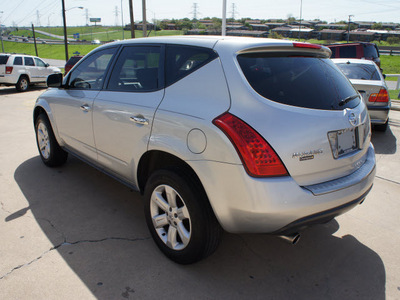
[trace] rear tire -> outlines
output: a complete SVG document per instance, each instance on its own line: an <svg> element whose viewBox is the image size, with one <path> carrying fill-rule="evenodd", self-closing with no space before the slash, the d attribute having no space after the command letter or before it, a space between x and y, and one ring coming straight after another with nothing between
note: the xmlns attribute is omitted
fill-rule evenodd
<svg viewBox="0 0 400 300"><path fill-rule="evenodd" d="M35 127L36 139L39 152L41 158L44 163L45 164L50 167L54 167L59 166L65 163L69 154L63 150L59 145L55 137L50 123L46 114L41 113L38 117L35 122Z"/></svg>
<svg viewBox="0 0 400 300"><path fill-rule="evenodd" d="M172 260L180 264L189 264L194 263L212 254L218 246L221 240L222 230L214 214L203 189L191 177L184 174L177 170L158 170L151 175L146 185L145 192L145 215L147 224L151 234L156 244L165 255Z"/></svg>
<svg viewBox="0 0 400 300"><path fill-rule="evenodd" d="M28 90L30 82L29 81L28 77L24 75L22 75L18 80L16 87L17 91L22 92L24 92Z"/></svg>
<svg viewBox="0 0 400 300"><path fill-rule="evenodd" d="M374 129L381 132L385 132L387 130L388 126L389 119L385 122L387 123L382 124L378 124L374 126Z"/></svg>

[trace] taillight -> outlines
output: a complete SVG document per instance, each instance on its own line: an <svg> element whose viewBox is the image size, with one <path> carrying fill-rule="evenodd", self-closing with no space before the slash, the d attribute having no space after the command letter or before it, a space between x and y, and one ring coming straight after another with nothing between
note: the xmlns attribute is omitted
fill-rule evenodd
<svg viewBox="0 0 400 300"><path fill-rule="evenodd" d="M229 113L224 113L224 114L214 119L212 123L223 131L231 141L236 149L248 174L253 177L263 177L286 176L289 174L278 156L269 144L250 126L235 116Z"/></svg>
<svg viewBox="0 0 400 300"><path fill-rule="evenodd" d="M313 44L305 43L300 43L294 42L293 45L293 47L300 48L306 48L317 49L321 49L322 47L323 46Z"/></svg>
<svg viewBox="0 0 400 300"><path fill-rule="evenodd" d="M374 93L370 95L369 100L371 102L387 102L389 101L389 97L388 93L386 89L382 88L379 92L380 93Z"/></svg>
<svg viewBox="0 0 400 300"><path fill-rule="evenodd" d="M13 70L13 67L7 66L6 67L6 74L11 74Z"/></svg>

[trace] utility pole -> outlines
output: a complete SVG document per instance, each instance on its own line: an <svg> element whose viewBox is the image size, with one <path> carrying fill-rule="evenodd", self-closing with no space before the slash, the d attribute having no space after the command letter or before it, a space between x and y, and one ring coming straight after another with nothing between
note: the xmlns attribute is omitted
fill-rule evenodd
<svg viewBox="0 0 400 300"><path fill-rule="evenodd" d="M115 11L114 9L115 17L115 26L119 25L118 24L118 19L119 13L118 8L119 7L115 6Z"/></svg>
<svg viewBox="0 0 400 300"><path fill-rule="evenodd" d="M86 25L87 27L89 24L89 11L86 7L85 11Z"/></svg>
<svg viewBox="0 0 400 300"><path fill-rule="evenodd" d="M34 43L36 56L39 56L38 53L35 34L34 24L32 22L32 28Z"/></svg>
<svg viewBox="0 0 400 300"><path fill-rule="evenodd" d="M236 7L235 3L232 3L232 5L231 18L234 22L237 13L236 11Z"/></svg>
<svg viewBox="0 0 400 300"><path fill-rule="evenodd" d="M223 0L222 17L222 31L221 29L222 33L221 34L222 36L226 36L226 0Z"/></svg>
<svg viewBox="0 0 400 300"><path fill-rule="evenodd" d="M122 38L124 41L124 28L123 13L123 5L122 0L121 1L121 17L122 33Z"/></svg>
<svg viewBox="0 0 400 300"><path fill-rule="evenodd" d="M301 30L302 16L302 0L301 0L300 11L300 17L299 32L299 37L298 37L300 41L301 34Z"/></svg>
<svg viewBox="0 0 400 300"><path fill-rule="evenodd" d="M354 15L349 15L348 24L348 30L347 39L347 43L349 43L350 28L351 18L352 17L354 17Z"/></svg>
<svg viewBox="0 0 400 300"><path fill-rule="evenodd" d="M193 19L197 20L198 8L198 3L193 3L193 9L192 13L193 15Z"/></svg>
<svg viewBox="0 0 400 300"><path fill-rule="evenodd" d="M133 0L129 0L130 15L131 29L131 38L135 38L135 33L134 22L133 5Z"/></svg>
<svg viewBox="0 0 400 300"><path fill-rule="evenodd" d="M65 54L66 60L67 62L69 58L68 51L68 43L67 34L66 17L65 4L64 0L62 0L62 8L63 22L64 36Z"/></svg>
<svg viewBox="0 0 400 300"><path fill-rule="evenodd" d="M147 29L146 12L146 0L142 0L142 15L143 19L142 23L143 31L143 37L147 37Z"/></svg>

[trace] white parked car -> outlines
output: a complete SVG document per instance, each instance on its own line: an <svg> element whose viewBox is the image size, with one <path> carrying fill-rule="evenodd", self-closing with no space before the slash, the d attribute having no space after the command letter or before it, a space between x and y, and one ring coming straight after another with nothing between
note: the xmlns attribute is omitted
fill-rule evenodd
<svg viewBox="0 0 400 300"><path fill-rule="evenodd" d="M294 244L299 238L299 232L311 225L324 223L363 202L372 187L375 171L375 154L371 142L370 120L365 104L348 80L329 58L331 51L322 46L279 40L231 37L162 37L120 41L101 46L82 58L62 81L62 74L48 76L50 88L37 99L34 110L34 121L39 152L44 163L49 166L59 166L65 163L69 152L142 193L145 199L145 215L149 229L157 245L166 256L179 263L193 263L211 254L218 247L222 229L235 233L268 233L282 236Z"/></svg>
<svg viewBox="0 0 400 300"><path fill-rule="evenodd" d="M47 77L51 74L62 72L59 68L50 66L41 59L35 56L16 54L0 54L0 85L15 85L17 90L22 92L28 90L29 86L30 85L38 83L46 83Z"/></svg>
<svg viewBox="0 0 400 300"><path fill-rule="evenodd" d="M377 131L386 131L389 121L389 113L391 106L391 102L387 86L384 78L378 66L373 61L360 59L332 59L333 61L349 79L350 81L362 96L367 106L372 124Z"/></svg>

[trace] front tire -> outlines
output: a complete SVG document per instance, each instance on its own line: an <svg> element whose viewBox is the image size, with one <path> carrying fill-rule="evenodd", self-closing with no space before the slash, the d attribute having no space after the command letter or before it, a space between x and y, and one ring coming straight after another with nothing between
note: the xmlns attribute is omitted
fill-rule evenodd
<svg viewBox="0 0 400 300"><path fill-rule="evenodd" d="M212 254L218 246L221 240L222 230L212 210L205 193L191 177L183 174L176 170L158 170L149 179L146 185L145 192L145 215L148 227L155 242L161 251L172 260L180 264L189 264L194 263Z"/></svg>
<svg viewBox="0 0 400 300"><path fill-rule="evenodd" d="M28 90L29 86L29 80L27 76L20 76L16 85L16 87L17 91L22 92L24 92Z"/></svg>
<svg viewBox="0 0 400 300"><path fill-rule="evenodd" d="M68 155L59 145L54 135L50 122L45 114L40 114L36 120L35 125L36 140L40 156L42 160L47 166L52 167L60 166L66 162Z"/></svg>

